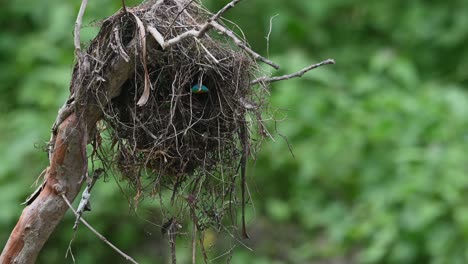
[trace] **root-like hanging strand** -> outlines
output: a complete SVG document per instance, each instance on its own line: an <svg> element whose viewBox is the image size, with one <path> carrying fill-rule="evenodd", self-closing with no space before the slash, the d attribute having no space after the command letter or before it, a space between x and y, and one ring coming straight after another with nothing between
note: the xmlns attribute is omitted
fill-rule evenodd
<svg viewBox="0 0 468 264"><path fill-rule="evenodd" d="M244 238L249 238L249 236L246 229L245 210L246 198L245 200L246 186L246 168L247 158L249 150L249 138L247 128L245 122L242 122L240 126L240 136L242 148L241 167L241 196L242 218L242 234Z"/></svg>

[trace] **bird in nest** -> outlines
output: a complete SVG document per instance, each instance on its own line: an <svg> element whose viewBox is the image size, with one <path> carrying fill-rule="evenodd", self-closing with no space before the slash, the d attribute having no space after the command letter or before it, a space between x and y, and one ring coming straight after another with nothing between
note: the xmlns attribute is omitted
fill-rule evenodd
<svg viewBox="0 0 468 264"><path fill-rule="evenodd" d="M205 85L201 84L197 84L193 85L191 89L192 93L199 94L208 93L209 91L207 87Z"/></svg>

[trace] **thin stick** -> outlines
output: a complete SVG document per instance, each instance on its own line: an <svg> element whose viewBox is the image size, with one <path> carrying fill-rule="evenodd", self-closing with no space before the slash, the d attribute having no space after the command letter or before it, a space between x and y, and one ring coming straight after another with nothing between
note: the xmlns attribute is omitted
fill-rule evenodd
<svg viewBox="0 0 468 264"><path fill-rule="evenodd" d="M240 130L240 137L242 140L243 144L242 148L243 148L242 154L240 162L241 162L241 196L242 202L241 200L242 220L242 232L243 238L247 239L250 237L249 236L246 229L245 210L245 206L246 202L245 198L246 180L246 168L247 158L249 150L249 147L247 142L249 142L249 137L248 132L246 126L247 125L243 122L241 125Z"/></svg>
<svg viewBox="0 0 468 264"><path fill-rule="evenodd" d="M270 77L263 77L256 79L251 82L251 86L259 83L270 83L280 81L287 80L292 78L301 77L307 72L322 66L330 64L335 64L335 61L332 59L328 59L326 60L316 64L311 65L295 73L290 74L281 76L274 77L268 78Z"/></svg>
<svg viewBox="0 0 468 264"><path fill-rule="evenodd" d="M216 64L219 64L219 60L215 59L217 58L215 57L214 56L203 44L198 38L195 38L195 40L199 43L203 50L207 53L209 57L211 57Z"/></svg>
<svg viewBox="0 0 468 264"><path fill-rule="evenodd" d="M235 5L242 0L233 0L222 8L214 15L202 26L200 30L190 30L179 35L169 40L165 41L163 35L155 28L149 25L147 28L150 33L162 48L163 50L178 43L187 38L191 37L200 38L204 36L210 29L215 28L221 33L231 38L238 47L244 50L248 53L255 59L261 61L266 64L271 66L276 69L278 69L281 67L264 57L260 55L247 46L244 41L241 41L234 33L223 26L216 21L223 14L227 11L235 6Z"/></svg>
<svg viewBox="0 0 468 264"><path fill-rule="evenodd" d="M74 224L73 229L76 230L78 226L81 217L85 210L86 209L90 210L89 205L89 200L91 195L91 191L99 177L105 171L102 169L98 169L94 171L93 176L91 180L87 185L87 186L83 192L81 201L80 202L76 211L78 215Z"/></svg>
<svg viewBox="0 0 468 264"><path fill-rule="evenodd" d="M278 14L276 14L276 15L270 18L269 32L268 33L266 37L267 45L267 57L269 57L270 51L269 53L270 49L270 36L272 32L273 22L274 19L278 16L280 15Z"/></svg>
<svg viewBox="0 0 468 264"><path fill-rule="evenodd" d="M244 50L257 60L261 61L266 64L276 69L280 69L280 66L260 55L247 46L244 41L242 41L238 38L236 37L234 33L215 21L212 22L213 27L217 29L220 33L225 35L232 39L236 45L240 48Z"/></svg>
<svg viewBox="0 0 468 264"><path fill-rule="evenodd" d="M220 33L225 35L232 39L236 45L240 48L244 50L248 53L255 59L261 61L266 64L276 69L280 69L280 66L260 55L247 46L243 41L236 37L234 33L215 21L205 25L210 25L218 30ZM148 26L147 29L162 48L164 50L171 46L176 44L187 38L192 37L200 38L203 35L199 34L203 31L191 30L183 33L182 34L167 41L165 41L161 33L155 28L151 26ZM203 30L206 27L202 27Z"/></svg>
<svg viewBox="0 0 468 264"><path fill-rule="evenodd" d="M203 36L206 32L212 28L213 26L211 23L211 22L216 21L226 12L230 9L234 7L237 3L241 1L242 0L234 0L232 1L226 5L221 9L207 21L204 26L200 29L198 38L199 37Z"/></svg>
<svg viewBox="0 0 468 264"><path fill-rule="evenodd" d="M187 38L192 37L198 37L199 35L199 31L195 30L192 30L185 32L180 35L165 42L165 47L162 48L166 48L174 45L178 43Z"/></svg>
<svg viewBox="0 0 468 264"><path fill-rule="evenodd" d="M197 226L195 222L194 225L192 232L192 264L196 264L196 247L197 243L196 240L197 230Z"/></svg>
<svg viewBox="0 0 468 264"><path fill-rule="evenodd" d="M166 41L160 32L155 28L151 26L148 26L148 30L158 43L163 49L163 50L178 43L187 38L191 37L200 38L204 36L209 30L213 28L214 25L211 23L217 20L226 12L233 7L242 0L233 0L222 8L218 12L208 19L206 23L201 26L200 30L190 30L179 35L173 38Z"/></svg>
<svg viewBox="0 0 468 264"><path fill-rule="evenodd" d="M127 13L127 8L126 7L125 0L121 0L122 4L122 6L124 13Z"/></svg>
<svg viewBox="0 0 468 264"><path fill-rule="evenodd" d="M127 255L126 254L111 243L102 235L97 231L86 221L82 218L80 218L80 221L87 227L99 238L122 256L127 260L135 264L139 264L134 259ZM73 207L67 197L63 194L61 196L72 212L78 217L78 214Z"/></svg>
<svg viewBox="0 0 468 264"><path fill-rule="evenodd" d="M81 50L80 41L80 31L84 14L88 1L89 0L82 0L78 15L77 16L74 29L74 42L75 52L77 53Z"/></svg>
<svg viewBox="0 0 468 264"><path fill-rule="evenodd" d="M162 48L164 51L166 48L166 40L165 42L164 38L160 32L155 28L151 26L148 26L147 28L150 33L153 37L158 43Z"/></svg>
<svg viewBox="0 0 468 264"><path fill-rule="evenodd" d="M233 245L227 252L223 253L222 254L211 259L210 258L209 262L213 263L212 262L225 256L231 254L236 247L236 245Z"/></svg>
<svg viewBox="0 0 468 264"><path fill-rule="evenodd" d="M210 22L212 21L216 21L218 19L226 12L230 9L234 7L237 3L241 1L242 0L234 0L227 4L214 15L210 20Z"/></svg>

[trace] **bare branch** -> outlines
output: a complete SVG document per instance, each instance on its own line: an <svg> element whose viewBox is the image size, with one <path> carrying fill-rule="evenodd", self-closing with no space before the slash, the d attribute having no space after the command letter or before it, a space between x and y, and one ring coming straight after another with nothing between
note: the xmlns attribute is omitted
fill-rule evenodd
<svg viewBox="0 0 468 264"><path fill-rule="evenodd" d="M135 264L139 264L135 260L126 254L110 242L102 235L97 231L86 221L82 218L80 218L80 221L88 228L105 243L108 245L127 260ZM75 215L77 217L79 217L79 215L75 210L68 199L63 193L61 196L69 208Z"/></svg>
<svg viewBox="0 0 468 264"><path fill-rule="evenodd" d="M285 80L291 79L292 78L301 77L307 72L322 66L325 65L331 64L335 64L335 61L332 59L328 59L326 60L316 64L311 65L295 73L281 76L274 77L268 78L270 77L263 77L256 79L250 83L253 85L260 83L270 83Z"/></svg>
<svg viewBox="0 0 468 264"><path fill-rule="evenodd" d="M244 41L242 41L237 37L236 37L234 33L215 21L214 20L211 24L221 33L231 38L238 47L244 50L257 60L261 61L266 64L276 69L280 69L280 66L260 55L247 46Z"/></svg>
<svg viewBox="0 0 468 264"><path fill-rule="evenodd" d="M166 47L166 43L163 36L162 35L157 29L151 26L148 26L147 28L150 33L157 42L162 48L164 51Z"/></svg>
<svg viewBox="0 0 468 264"><path fill-rule="evenodd" d="M220 18L220 16L230 9L234 7L241 0L233 0L222 8L214 15L198 30L190 30L185 32L180 35L169 40L165 41L161 33L155 28L151 26L147 28L150 33L162 48L163 50L178 43L187 38L191 37L200 38L204 36L209 30L213 28L217 29L220 33L225 35L232 39L236 45L240 48L244 50L248 53L255 59L261 61L266 64L271 66L276 69L280 69L280 66L260 55L247 46L245 42L241 40L230 30L219 24L216 20Z"/></svg>
<svg viewBox="0 0 468 264"><path fill-rule="evenodd" d="M242 0L234 0L232 1L224 6L224 7L217 12L214 16L210 18L209 22L215 21L219 19L222 15L230 9L234 7L237 3L241 1Z"/></svg>
<svg viewBox="0 0 468 264"><path fill-rule="evenodd" d="M80 39L80 31L84 14L88 1L89 0L82 0L78 15L77 16L74 29L74 41L75 53L78 53L80 50L81 52Z"/></svg>
<svg viewBox="0 0 468 264"><path fill-rule="evenodd" d="M165 42L165 48L172 46L176 44L189 37L198 37L199 35L199 31L195 30L192 30L185 32L182 34Z"/></svg>
<svg viewBox="0 0 468 264"><path fill-rule="evenodd" d="M124 13L127 13L127 8L126 7L125 0L121 0L122 6L122 10L123 8Z"/></svg>
<svg viewBox="0 0 468 264"><path fill-rule="evenodd" d="M210 30L213 26L211 23L211 22L216 21L226 12L230 9L234 7L237 3L241 1L242 0L234 0L232 1L226 5L221 9L207 21L204 26L200 29L198 38L199 37L202 37L206 32Z"/></svg>
<svg viewBox="0 0 468 264"><path fill-rule="evenodd" d="M91 195L91 191L99 177L105 171L102 169L97 169L94 173L92 178L83 192L81 201L80 202L77 209L77 213L78 215L74 224L73 229L76 230L81 217L85 210L85 209L90 210L89 201Z"/></svg>

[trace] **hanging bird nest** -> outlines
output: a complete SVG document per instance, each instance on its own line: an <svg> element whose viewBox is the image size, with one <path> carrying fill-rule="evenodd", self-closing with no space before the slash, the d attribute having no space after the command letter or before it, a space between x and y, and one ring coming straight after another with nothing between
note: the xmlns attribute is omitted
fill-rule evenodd
<svg viewBox="0 0 468 264"><path fill-rule="evenodd" d="M277 65L256 53L240 38L220 22L222 14L234 6L240 0L234 0L215 14L210 13L195 0L152 0L134 8L125 8L102 22L100 31L85 53L78 52L78 62L74 70L70 99L61 112L69 112L73 105L78 115L86 116L99 111L102 122L96 127L88 128L95 147L93 154L98 156L106 168L116 168L135 191L135 201L165 190L172 190L171 203L182 202L181 210L177 214L186 215L185 209L189 208L189 215L200 231L209 226L219 229L226 213L241 203L243 224L245 228L244 207L246 201L245 182L245 168L248 156L254 156L254 151L264 137L268 135L262 120L262 113L268 106L268 83L302 76L306 72L322 65L335 62L329 60L308 67L294 74L270 78L261 71L258 61L279 69ZM178 218L172 210L169 223L176 223ZM112 144L101 144L101 134L109 139ZM66 115L61 113L56 124ZM237 199L237 193L241 194L241 200Z"/></svg>
<svg viewBox="0 0 468 264"><path fill-rule="evenodd" d="M221 14L211 14L194 1L169 0L149 1L135 8L127 8L102 22L100 33L90 44L86 53L81 58L75 70L74 79L75 87L79 87L86 83L113 82L100 77L106 74L106 65L117 56L133 64L134 72L123 84L119 95L112 98L98 84L85 91L75 91L78 106L92 103L100 108L103 115L98 131L112 142L112 147L100 147L99 157L106 166L116 168L136 191L135 200L168 189L173 192L171 201L183 199L196 213L192 217L201 230L207 225L219 225L226 210L236 204L236 180L239 172L244 172L247 156L251 154L253 136L258 144L265 134L260 112L266 107L267 89L252 89L251 81L261 73L252 51L235 37L231 31L210 31L214 26L206 21L226 29L216 21ZM130 53L137 53L133 62Z"/></svg>
<svg viewBox="0 0 468 264"><path fill-rule="evenodd" d="M112 128L112 138L117 141L118 154L116 160L119 169L130 182L137 183L142 171L149 172L157 180L168 185L185 180L207 173L216 174L221 168L230 175L234 175L242 154L242 146L251 144L248 135L240 136L242 131L247 129L245 101L255 102L256 108L249 111L259 111L265 101L263 93L255 93L249 85L257 68L256 63L244 52L227 44L222 40L207 36L201 39L187 38L168 49L164 50L156 43L147 46L146 62L136 64L135 76L124 84L121 94L103 109L106 123ZM189 2L168 0L155 7L148 4L145 8L134 11L134 15L139 18L144 25L151 25L168 38L176 37L198 26L209 18L209 14L197 5ZM135 34L135 16L118 15L113 22L120 24L119 34L124 37L129 34Z"/></svg>

